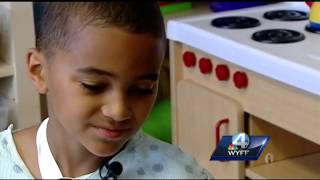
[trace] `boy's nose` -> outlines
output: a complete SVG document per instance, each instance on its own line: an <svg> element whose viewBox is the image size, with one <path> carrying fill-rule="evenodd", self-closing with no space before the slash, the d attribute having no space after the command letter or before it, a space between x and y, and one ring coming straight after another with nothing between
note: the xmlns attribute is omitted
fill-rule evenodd
<svg viewBox="0 0 320 180"><path fill-rule="evenodd" d="M124 121L130 119L132 115L132 113L129 107L128 108L128 103L127 103L125 98L121 95L116 95L113 99L112 97L112 101L107 103L101 107L101 108L103 115L113 119L115 121Z"/></svg>

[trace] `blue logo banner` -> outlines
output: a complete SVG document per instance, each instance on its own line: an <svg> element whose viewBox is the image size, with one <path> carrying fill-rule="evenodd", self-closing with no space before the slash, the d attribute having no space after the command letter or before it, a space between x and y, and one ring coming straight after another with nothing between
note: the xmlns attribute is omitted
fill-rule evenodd
<svg viewBox="0 0 320 180"><path fill-rule="evenodd" d="M247 134L243 133L239 133L232 136L223 136L211 157L210 160L218 160L222 161L231 160L239 160L243 161L250 160L257 160L261 154L266 145L270 138L269 136L248 136Z"/></svg>

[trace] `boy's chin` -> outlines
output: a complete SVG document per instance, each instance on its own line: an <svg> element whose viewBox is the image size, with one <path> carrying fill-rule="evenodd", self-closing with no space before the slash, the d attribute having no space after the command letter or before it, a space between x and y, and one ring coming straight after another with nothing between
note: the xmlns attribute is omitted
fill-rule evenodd
<svg viewBox="0 0 320 180"><path fill-rule="evenodd" d="M116 154L125 148L126 143L121 143L123 144L115 144L109 145L105 146L107 145L101 147L95 146L94 149L90 150L92 154L93 154L99 157L103 157L105 158L114 156Z"/></svg>

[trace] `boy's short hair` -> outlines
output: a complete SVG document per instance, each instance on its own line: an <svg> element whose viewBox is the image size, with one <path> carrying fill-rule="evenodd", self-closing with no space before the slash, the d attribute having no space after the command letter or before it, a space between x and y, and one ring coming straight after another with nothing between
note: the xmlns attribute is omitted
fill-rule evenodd
<svg viewBox="0 0 320 180"><path fill-rule="evenodd" d="M44 53L47 58L52 56L56 49L62 49L66 50L74 35L86 26L91 25L101 27L106 27L110 26L114 27L118 27L131 33L144 33L165 39L165 34L163 18L158 3L154 1L142 2L144 3L134 2L37 2L33 3L36 36L36 48Z"/></svg>

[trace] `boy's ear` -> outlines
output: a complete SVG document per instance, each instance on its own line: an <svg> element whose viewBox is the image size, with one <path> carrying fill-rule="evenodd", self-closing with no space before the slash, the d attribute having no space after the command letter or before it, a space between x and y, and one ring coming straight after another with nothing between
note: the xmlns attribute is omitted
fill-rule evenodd
<svg viewBox="0 0 320 180"><path fill-rule="evenodd" d="M46 61L42 53L41 53L35 48L30 48L32 49L28 49L26 54L27 70L28 75L32 81L39 93L43 94L47 93L48 89L46 79L46 71L47 73L46 66Z"/></svg>

